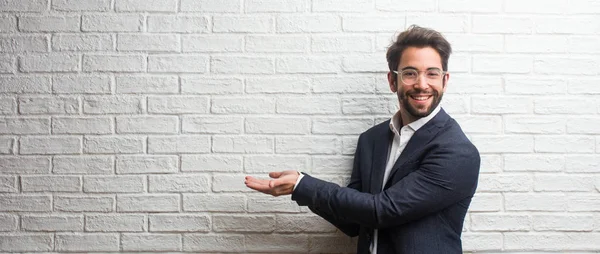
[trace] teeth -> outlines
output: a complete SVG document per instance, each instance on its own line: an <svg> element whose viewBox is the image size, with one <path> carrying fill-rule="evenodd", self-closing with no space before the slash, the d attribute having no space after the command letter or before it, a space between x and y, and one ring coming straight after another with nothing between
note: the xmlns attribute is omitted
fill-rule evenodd
<svg viewBox="0 0 600 254"><path fill-rule="evenodd" d="M428 96L423 96L415 97L417 96L412 96L413 99L418 100L426 100L430 97Z"/></svg>

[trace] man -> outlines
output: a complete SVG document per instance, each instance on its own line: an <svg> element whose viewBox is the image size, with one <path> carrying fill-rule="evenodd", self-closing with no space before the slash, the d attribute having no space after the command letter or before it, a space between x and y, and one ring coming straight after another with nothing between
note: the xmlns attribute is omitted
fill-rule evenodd
<svg viewBox="0 0 600 254"><path fill-rule="evenodd" d="M466 137L456 121L439 107L449 79L448 64L451 47L441 34L433 30L412 25L408 30L402 32L388 50L387 59L390 71L387 76L390 89L397 95L401 109L389 120L371 128L359 136L350 182L346 188L292 170L270 173L271 180L262 180L246 176L246 185L250 188L275 196L292 194L292 199L302 206L308 206L310 210L327 220L349 236L359 236L357 253L462 253L461 235L464 218L476 189L480 164L479 152Z"/></svg>

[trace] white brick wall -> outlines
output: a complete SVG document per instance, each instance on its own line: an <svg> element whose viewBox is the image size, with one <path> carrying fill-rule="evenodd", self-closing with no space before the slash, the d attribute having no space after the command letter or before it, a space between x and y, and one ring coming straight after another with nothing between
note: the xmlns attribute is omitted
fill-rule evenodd
<svg viewBox="0 0 600 254"><path fill-rule="evenodd" d="M455 49L450 61L451 79L442 105L456 118L482 154L480 183L464 225L463 244L466 253L595 253L600 251L600 33L600 3L592 0L429 0L423 1L351 0L0 0L0 252L139 252L354 253L356 242L287 197L274 198L254 193L243 185L244 175L266 176L269 171L292 169L301 170L338 183L347 182L358 134L393 114L397 108L396 97L387 89L385 51L392 37L413 23L443 31Z"/></svg>

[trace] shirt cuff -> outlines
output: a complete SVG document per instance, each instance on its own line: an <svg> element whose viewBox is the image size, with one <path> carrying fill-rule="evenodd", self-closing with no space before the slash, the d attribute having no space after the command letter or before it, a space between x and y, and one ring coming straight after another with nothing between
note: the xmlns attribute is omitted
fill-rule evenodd
<svg viewBox="0 0 600 254"><path fill-rule="evenodd" d="M300 182L304 176L305 175L299 172L299 175L295 184L293 188L293 192L296 188L296 187Z"/></svg>

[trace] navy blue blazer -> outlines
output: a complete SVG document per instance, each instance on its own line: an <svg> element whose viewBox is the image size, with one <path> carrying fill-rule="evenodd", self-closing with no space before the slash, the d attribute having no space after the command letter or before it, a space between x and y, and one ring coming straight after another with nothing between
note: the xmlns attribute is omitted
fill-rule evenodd
<svg viewBox="0 0 600 254"><path fill-rule="evenodd" d="M373 127L360 135L355 153L353 169L348 187L343 187L306 175L295 188L292 197L299 205L305 206L334 225L348 236L359 236L357 249L357 253L369 253L369 247L372 241L374 229L378 229L378 254L399 253L462 253L461 233L465 216L477 186L480 164L480 157L477 149L467 138L456 121L442 109L435 117L415 132L393 167L388 180L382 192L382 184L388 153L388 149L394 133L389 129L389 120Z"/></svg>

